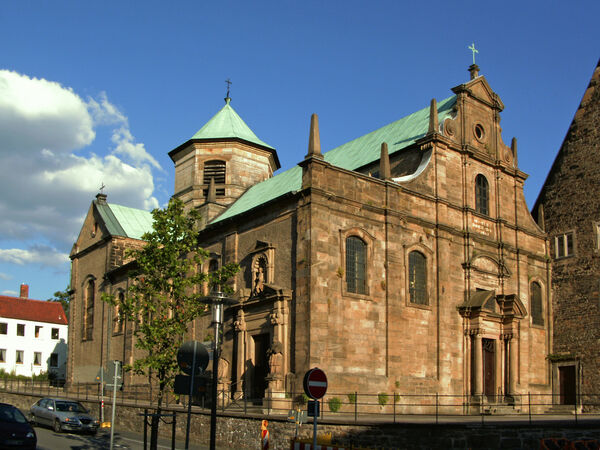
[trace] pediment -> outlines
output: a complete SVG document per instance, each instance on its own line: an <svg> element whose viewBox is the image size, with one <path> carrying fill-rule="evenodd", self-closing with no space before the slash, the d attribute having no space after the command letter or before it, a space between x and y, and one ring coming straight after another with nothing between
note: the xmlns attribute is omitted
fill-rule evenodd
<svg viewBox="0 0 600 450"><path fill-rule="evenodd" d="M96 209L95 205L92 201L84 220L78 236L72 248L70 256L73 256L82 251L103 240L108 234L108 232L101 216Z"/></svg>
<svg viewBox="0 0 600 450"><path fill-rule="evenodd" d="M245 288L239 290L236 294L236 298L238 298L240 302L244 303L253 302L261 302L261 301L287 298L291 298L291 290L279 286L271 283L264 283L261 290L257 292L252 292L252 290Z"/></svg>
<svg viewBox="0 0 600 450"><path fill-rule="evenodd" d="M497 296L497 301L501 308L503 315L507 316L512 315L518 318L524 318L527 314L527 310L523 303L516 294L510 294L506 295L501 295Z"/></svg>
<svg viewBox="0 0 600 450"><path fill-rule="evenodd" d="M479 76L474 79L464 84L458 86L452 89L456 93L467 91L471 97L480 101L500 111L504 110L504 105L499 96L492 89L484 76Z"/></svg>
<svg viewBox="0 0 600 450"><path fill-rule="evenodd" d="M482 315L484 316L488 315L505 317L523 318L527 315L527 311L524 305L516 294L504 294L496 295L494 290L471 291L465 301L457 308L460 314L464 316Z"/></svg>
<svg viewBox="0 0 600 450"><path fill-rule="evenodd" d="M253 255L257 253L265 252L266 251L275 248L272 243L264 241L257 240L255 245L253 249L248 252L248 254Z"/></svg>
<svg viewBox="0 0 600 450"><path fill-rule="evenodd" d="M268 283L264 283L263 290L256 296L268 298L273 297L281 297L286 295L287 290L277 285Z"/></svg>
<svg viewBox="0 0 600 450"><path fill-rule="evenodd" d="M504 261L499 261L495 258L489 255L478 255L472 257L468 264L471 269L479 272L491 275L505 277L510 277L511 273L503 262Z"/></svg>

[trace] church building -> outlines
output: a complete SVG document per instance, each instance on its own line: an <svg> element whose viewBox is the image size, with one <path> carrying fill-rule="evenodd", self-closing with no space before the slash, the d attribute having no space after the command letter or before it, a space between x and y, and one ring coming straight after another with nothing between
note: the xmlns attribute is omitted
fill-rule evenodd
<svg viewBox="0 0 600 450"><path fill-rule="evenodd" d="M470 80L453 88L451 97L431 103L409 115L326 152L321 152L317 115L311 117L308 152L296 166L274 174L281 168L275 148L258 138L234 110L229 95L223 108L187 141L168 152L175 165L175 197L203 214L199 246L211 252L203 270L209 271L234 261L243 268L232 282L237 303L226 308L220 381L232 396L273 401L301 393L304 372L316 366L327 372L330 393L340 396L350 393L448 394L477 407L499 404L517 407L521 394L551 394L551 370L547 357L552 347L551 271L547 236L529 214L522 189L527 176L518 167L516 139L507 146L501 137L500 114L505 106L475 65L469 67ZM131 363L135 355L132 324L115 322L116 312L99 300L103 291L125 296L129 281L123 248L142 244L141 234L152 226L149 213L109 203L101 193L92 204L71 255L73 261L69 372L71 383L112 358ZM210 318L201 318L190 325L190 337L203 341L210 329Z"/></svg>

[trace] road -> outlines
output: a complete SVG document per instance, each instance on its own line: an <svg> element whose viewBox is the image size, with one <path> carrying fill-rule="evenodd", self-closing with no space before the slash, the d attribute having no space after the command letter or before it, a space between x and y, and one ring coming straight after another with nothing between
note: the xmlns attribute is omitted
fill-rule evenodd
<svg viewBox="0 0 600 450"><path fill-rule="evenodd" d="M39 426L35 426L35 430L38 438L37 450L60 450L64 449L79 450L85 450L106 449L110 448L110 430L100 430L97 435L68 433L56 433L49 428ZM143 434L115 430L113 449L143 450ZM158 448L164 450L171 449L171 443L170 439L160 438ZM193 450L204 450L208 448L207 446L201 446L190 444L189 448ZM175 448L180 450L185 448L184 441L178 440Z"/></svg>

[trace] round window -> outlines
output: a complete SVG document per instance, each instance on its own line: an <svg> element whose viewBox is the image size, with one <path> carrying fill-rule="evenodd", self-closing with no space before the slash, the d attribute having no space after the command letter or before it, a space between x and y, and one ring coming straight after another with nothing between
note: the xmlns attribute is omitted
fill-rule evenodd
<svg viewBox="0 0 600 450"><path fill-rule="evenodd" d="M485 136L485 132L483 126L480 124L476 124L474 128L475 137L480 141L482 141L483 140Z"/></svg>

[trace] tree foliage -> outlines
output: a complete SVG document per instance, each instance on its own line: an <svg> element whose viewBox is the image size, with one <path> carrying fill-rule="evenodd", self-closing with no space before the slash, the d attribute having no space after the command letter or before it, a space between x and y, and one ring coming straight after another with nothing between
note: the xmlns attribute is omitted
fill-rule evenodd
<svg viewBox="0 0 600 450"><path fill-rule="evenodd" d="M69 317L69 310L71 298L70 293L70 287L69 286L63 291L57 291L53 294L53 298L48 299L47 301L56 302L60 302L62 305L67 318Z"/></svg>
<svg viewBox="0 0 600 450"><path fill-rule="evenodd" d="M136 263L129 274L132 280L127 295L120 297L105 294L102 299L118 307L120 319L135 323L136 347L143 350L144 355L135 360L131 369L136 373L156 377L159 385L158 406L160 412L164 390L173 384L175 376L179 371L176 360L176 355L189 325L194 319L204 314L207 308L201 301L204 283L218 286L226 292L230 291L227 281L239 270L238 264L227 264L217 271L207 274L201 270L201 265L209 256L207 252L197 246L199 215L194 209L186 213L180 200L172 199L166 208L153 210L153 231L143 234L144 246L126 253Z"/></svg>

